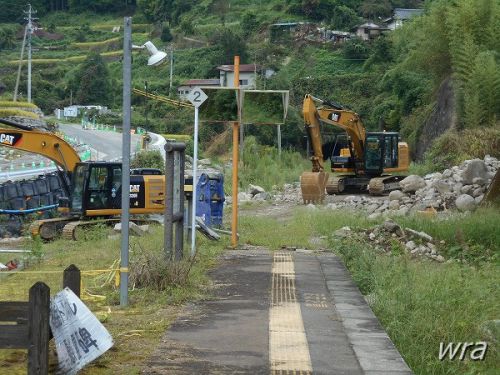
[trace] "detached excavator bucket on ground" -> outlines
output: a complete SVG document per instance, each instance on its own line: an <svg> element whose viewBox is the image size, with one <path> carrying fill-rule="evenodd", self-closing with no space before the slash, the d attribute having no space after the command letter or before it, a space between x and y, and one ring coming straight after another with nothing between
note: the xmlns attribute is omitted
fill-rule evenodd
<svg viewBox="0 0 500 375"><path fill-rule="evenodd" d="M500 207L500 175L499 171L497 171L491 182L489 187L481 203L482 206L496 206Z"/></svg>
<svg viewBox="0 0 500 375"><path fill-rule="evenodd" d="M313 203L322 203L324 199L325 195L325 187L328 180L328 173L324 172L304 172L300 178L302 198L303 198L304 204Z"/></svg>

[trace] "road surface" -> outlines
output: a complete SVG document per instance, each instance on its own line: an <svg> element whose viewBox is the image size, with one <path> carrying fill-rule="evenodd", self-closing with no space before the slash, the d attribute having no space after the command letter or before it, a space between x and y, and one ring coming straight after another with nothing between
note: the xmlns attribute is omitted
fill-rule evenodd
<svg viewBox="0 0 500 375"><path fill-rule="evenodd" d="M70 124L60 124L60 130L69 137L77 139L79 143L84 143L88 145L92 148L92 160L98 160L109 161L121 159L122 153L122 134L117 132L100 130L84 130L80 125ZM140 141L141 136L135 134L131 136L131 152L133 153L137 150L137 146Z"/></svg>
<svg viewBox="0 0 500 375"><path fill-rule="evenodd" d="M345 375L412 375L411 371L376 318L340 260L333 253L315 253L305 250L272 252L263 248L224 252L222 264L211 274L214 283L214 298L188 306L166 333L142 374L162 374L177 375L198 374Z"/></svg>

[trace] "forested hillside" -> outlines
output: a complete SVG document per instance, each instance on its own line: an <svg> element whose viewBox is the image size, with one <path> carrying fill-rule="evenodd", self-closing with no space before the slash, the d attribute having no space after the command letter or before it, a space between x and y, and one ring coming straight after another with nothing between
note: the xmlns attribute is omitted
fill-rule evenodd
<svg viewBox="0 0 500 375"><path fill-rule="evenodd" d="M189 79L218 78L217 65L231 64L234 55L240 55L242 63L254 63L275 71L275 76L257 81L259 88L291 90L291 107L284 135L284 145L300 149L304 146L300 112L302 99L305 93L343 103L358 112L368 128L399 131L410 144L413 156L422 159L426 151L434 161L445 164L487 153L498 154L500 95L499 45L496 34L500 27L500 6L497 0L440 0L430 1L408 0L288 0L284 1L212 0L89 0L33 0L32 5L38 12L40 30L34 35L33 88L34 101L47 113L70 103L107 105L119 112L121 101L121 33L111 31L122 24L124 15L133 15L133 42L138 45L150 39L161 48L174 48L173 92L169 92L168 65L154 71L144 65L148 57L142 54L134 55L133 79L135 87L143 88L146 81L149 91L164 95L176 96L176 86ZM2 98L8 99L13 91L23 33L22 23L26 6L14 0L0 0L0 54L0 84L6 88ZM133 123L161 132L190 133L192 112L134 96ZM423 8L423 14L404 22L401 27L368 41L353 37L343 43L320 39L318 29L355 32L355 27L367 22L381 24L393 14L395 8ZM309 27L292 33L273 34L274 23L297 22ZM272 144L274 140L269 127L250 130L261 142ZM219 124L202 130L202 142L223 131L225 126ZM101 120L119 122L119 118L106 118ZM27 79L24 68L21 83ZM434 142L446 130L444 137ZM433 141L436 146L427 151Z"/></svg>

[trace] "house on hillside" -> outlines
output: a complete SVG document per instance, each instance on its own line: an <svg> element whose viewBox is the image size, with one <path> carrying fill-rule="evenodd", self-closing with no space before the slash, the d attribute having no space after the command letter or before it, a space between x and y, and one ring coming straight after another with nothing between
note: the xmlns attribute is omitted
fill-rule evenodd
<svg viewBox="0 0 500 375"><path fill-rule="evenodd" d="M209 79L191 79L182 83L177 89L178 96L182 99L187 99L187 96L192 89L198 86L207 87L234 87L234 65L221 65L216 68L219 72L219 78ZM256 88L257 77L261 76L267 78L271 77L275 72L270 69L265 69L258 65L254 64L241 64L239 67L239 86L246 89L252 89Z"/></svg>
<svg viewBox="0 0 500 375"><path fill-rule="evenodd" d="M370 22L368 22L354 28L355 35L362 39L366 41L375 39L379 36L384 32L390 30L389 28L384 26L380 26L374 23Z"/></svg>
<svg viewBox="0 0 500 375"><path fill-rule="evenodd" d="M387 28L394 30L402 26L404 22L405 22L419 15L423 14L424 9L413 9L395 8L392 16L388 18L383 21Z"/></svg>
<svg viewBox="0 0 500 375"><path fill-rule="evenodd" d="M267 78L271 77L274 73L274 71L270 69L265 69L259 65L255 64L240 64L239 67L239 83L240 87L248 89L256 88L256 82L259 75L263 76ZM225 87L234 87L234 65L221 65L216 68L220 73L220 86Z"/></svg>
<svg viewBox="0 0 500 375"><path fill-rule="evenodd" d="M220 79L214 78L216 79L191 79L182 83L177 89L177 91L179 98L183 99L187 99L187 96L191 90L195 87L200 86L204 86L219 87L220 85Z"/></svg>

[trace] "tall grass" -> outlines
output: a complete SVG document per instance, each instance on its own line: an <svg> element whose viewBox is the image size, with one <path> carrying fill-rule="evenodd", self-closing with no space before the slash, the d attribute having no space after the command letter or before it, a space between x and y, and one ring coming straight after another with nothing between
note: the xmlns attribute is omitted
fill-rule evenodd
<svg viewBox="0 0 500 375"><path fill-rule="evenodd" d="M437 218L431 219L418 216L410 216L397 219L398 223L406 227L416 228L429 234L435 238L446 242L446 246L442 246L442 251L447 257L461 258L476 263L488 259L495 261L499 261L500 249L500 232L498 228L500 217L498 210L494 208L482 208L471 214L453 214L446 218Z"/></svg>
<svg viewBox="0 0 500 375"><path fill-rule="evenodd" d="M500 310L500 294L497 286L500 281L498 266L491 264L485 264L479 269L455 263L448 264L414 261L404 256L396 257L378 256L362 241L350 239L331 243L341 256L356 282L364 294L369 294L372 308L398 349L416 375L459 374L494 374L499 360L498 349L498 332L495 338L493 333L485 328L498 318ZM439 361L438 354L440 342L478 342L487 341L490 348L484 361Z"/></svg>
<svg viewBox="0 0 500 375"><path fill-rule="evenodd" d="M242 165L239 171L239 181L240 187L245 188L250 184L256 184L269 191L273 186L280 188L286 183L298 182L301 174L310 168L310 163L301 155L297 152L289 150L282 150L281 156L275 147L259 145L253 136L245 138ZM231 172L226 173L225 183L227 192L231 185Z"/></svg>

